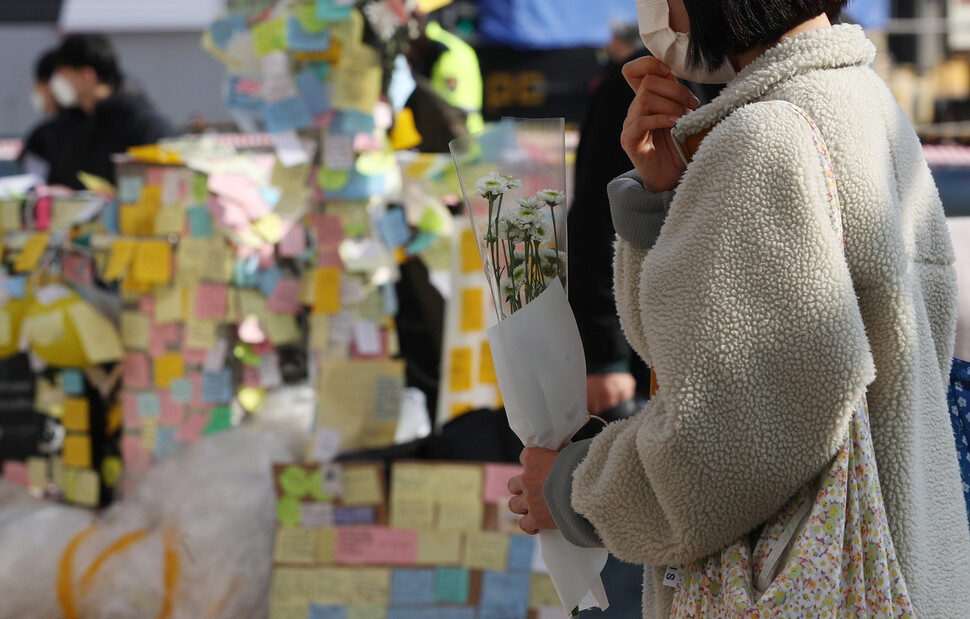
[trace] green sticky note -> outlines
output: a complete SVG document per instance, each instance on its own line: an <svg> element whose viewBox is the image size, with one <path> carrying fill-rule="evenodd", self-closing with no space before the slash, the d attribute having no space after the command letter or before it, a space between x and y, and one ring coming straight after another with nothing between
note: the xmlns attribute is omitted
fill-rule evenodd
<svg viewBox="0 0 970 619"><path fill-rule="evenodd" d="M253 49L256 56L261 57L277 51L285 51L287 47L286 22L284 18L279 18L258 23L252 26Z"/></svg>
<svg viewBox="0 0 970 619"><path fill-rule="evenodd" d="M423 211L418 224L418 228L421 232L436 233L442 233L446 227L438 210L429 206Z"/></svg>
<svg viewBox="0 0 970 619"><path fill-rule="evenodd" d="M308 489L308 477L304 469L298 466L292 465L285 468L279 477L280 486L286 496L301 500L307 493Z"/></svg>
<svg viewBox="0 0 970 619"><path fill-rule="evenodd" d="M328 24L326 20L318 19L316 3L304 4L299 10L298 15L298 19L302 28L309 33L318 33L327 28Z"/></svg>
<svg viewBox="0 0 970 619"><path fill-rule="evenodd" d="M322 471L318 469L307 478L307 490L312 498L317 501L328 502L333 501L334 497L323 492L323 476Z"/></svg>
<svg viewBox="0 0 970 619"><path fill-rule="evenodd" d="M299 526L301 521L301 505L299 501L293 498L287 497L283 497L278 500L276 508L278 520L282 525L292 527Z"/></svg>
<svg viewBox="0 0 970 619"><path fill-rule="evenodd" d="M211 413L208 424L203 431L203 435L209 435L230 429L231 427L231 408L223 406L214 408Z"/></svg>
<svg viewBox="0 0 970 619"><path fill-rule="evenodd" d="M208 181L207 176L203 174L195 174L192 179L190 192L193 203L197 204L201 204L205 202L209 195L207 183Z"/></svg>
<svg viewBox="0 0 970 619"><path fill-rule="evenodd" d="M318 182L320 187L325 191L336 191L346 186L349 180L349 171L335 170L324 168L320 168L318 175Z"/></svg>
<svg viewBox="0 0 970 619"><path fill-rule="evenodd" d="M435 569L434 582L434 603L449 604L466 604L469 598L470 578L470 571L464 568L440 567Z"/></svg>

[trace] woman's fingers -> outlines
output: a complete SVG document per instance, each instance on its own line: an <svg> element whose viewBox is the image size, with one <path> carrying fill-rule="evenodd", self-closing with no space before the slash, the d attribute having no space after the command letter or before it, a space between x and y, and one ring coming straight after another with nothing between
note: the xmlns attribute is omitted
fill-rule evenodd
<svg viewBox="0 0 970 619"><path fill-rule="evenodd" d="M514 495L519 495L523 493L524 488L521 475L520 476L516 476L510 479L508 483L507 487L510 493Z"/></svg>
<svg viewBox="0 0 970 619"><path fill-rule="evenodd" d="M686 86L674 80L657 76L648 76L642 79L639 87L636 92L636 100L650 100L657 98L671 101L689 110L696 109L699 105L699 100Z"/></svg>
<svg viewBox="0 0 970 619"><path fill-rule="evenodd" d="M519 526L522 531L529 535L535 535L539 533L539 530L535 523L530 515L527 515L520 519Z"/></svg>
<svg viewBox="0 0 970 619"><path fill-rule="evenodd" d="M525 515L529 513L527 501L524 496L518 495L510 499L508 504L511 512L520 515Z"/></svg>
<svg viewBox="0 0 970 619"><path fill-rule="evenodd" d="M646 76L651 75L662 77L672 76L670 68L655 57L649 56L635 59L625 64L621 72L633 91L638 92L642 81Z"/></svg>
<svg viewBox="0 0 970 619"><path fill-rule="evenodd" d="M624 129L621 134L621 145L625 152L632 157L642 149L649 134L655 130L669 129L675 126L678 121L678 117L661 115L645 116L633 120Z"/></svg>

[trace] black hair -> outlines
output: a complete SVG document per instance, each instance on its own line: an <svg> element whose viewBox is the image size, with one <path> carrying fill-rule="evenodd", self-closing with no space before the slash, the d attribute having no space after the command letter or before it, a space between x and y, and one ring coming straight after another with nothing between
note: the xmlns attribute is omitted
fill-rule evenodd
<svg viewBox="0 0 970 619"><path fill-rule="evenodd" d="M56 66L76 68L91 67L96 73L100 82L116 87L120 85L122 78L114 49L107 37L99 34L77 34L66 37L58 49L56 55Z"/></svg>
<svg viewBox="0 0 970 619"><path fill-rule="evenodd" d="M46 83L51 79L56 67L56 49L52 49L45 52L39 57L35 66L35 82L40 83Z"/></svg>
<svg viewBox="0 0 970 619"><path fill-rule="evenodd" d="M712 70L720 69L729 54L741 54L759 45L772 46L787 32L804 22L825 13L834 22L849 0L684 0L690 23L690 38L689 61L694 66L706 66Z"/></svg>

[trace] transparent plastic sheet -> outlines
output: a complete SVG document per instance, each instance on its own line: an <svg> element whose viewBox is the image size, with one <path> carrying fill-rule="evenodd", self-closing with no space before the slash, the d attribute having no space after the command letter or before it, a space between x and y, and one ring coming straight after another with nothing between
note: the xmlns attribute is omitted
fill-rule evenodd
<svg viewBox="0 0 970 619"><path fill-rule="evenodd" d="M483 132L456 139L450 146L499 322L488 333L496 374L511 428L526 446L560 450L586 422L586 364L580 335L566 296L567 272L564 121L560 119L506 120ZM572 545L556 530L539 533L542 554L565 611L609 606L600 575L609 554L603 549L585 549ZM526 275L526 285L515 274L520 260L529 268L531 232L517 235L511 225L517 221L534 231L541 225L552 229L532 245L532 256L554 257L554 267L545 271L539 281ZM517 208L538 211L539 217L516 217ZM500 187L491 196L485 195L489 178ZM513 218L502 222L503 212Z"/></svg>

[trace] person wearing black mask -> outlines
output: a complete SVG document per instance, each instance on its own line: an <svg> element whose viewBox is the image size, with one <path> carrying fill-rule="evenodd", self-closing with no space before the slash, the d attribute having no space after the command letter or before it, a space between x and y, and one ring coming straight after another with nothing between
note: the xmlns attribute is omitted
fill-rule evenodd
<svg viewBox="0 0 970 619"><path fill-rule="evenodd" d="M172 134L171 125L155 109L144 93L126 81L119 68L115 52L107 38L102 35L89 34L68 36L56 51L54 72L49 83L50 92L58 106L63 109L54 120L38 128L27 139L22 161L42 161L47 165L46 180L48 184L65 185L77 189L83 187L76 176L83 171L113 182L115 177L111 155L125 152L129 147L154 143Z"/></svg>

